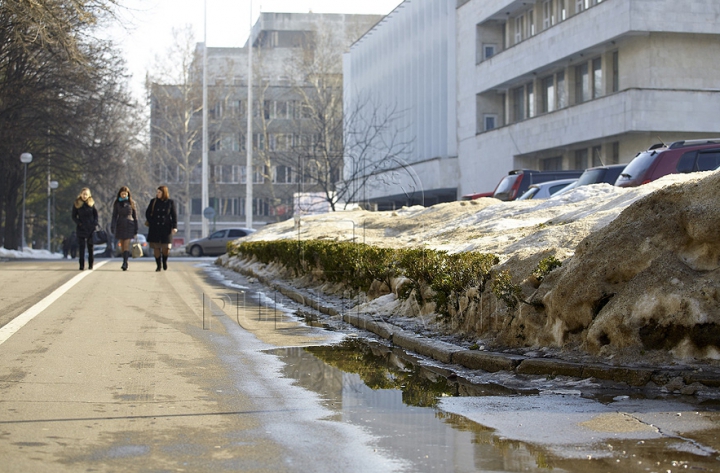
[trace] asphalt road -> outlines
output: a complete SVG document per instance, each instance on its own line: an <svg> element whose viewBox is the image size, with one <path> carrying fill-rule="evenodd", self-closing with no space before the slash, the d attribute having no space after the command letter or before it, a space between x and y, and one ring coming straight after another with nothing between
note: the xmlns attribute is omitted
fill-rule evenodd
<svg viewBox="0 0 720 473"><path fill-rule="evenodd" d="M373 449L359 428L322 419L328 415L314 396L280 376L280 362L262 350L278 346L299 346L316 343L331 335L269 314L260 315L256 304L245 310L237 295L209 280L196 261L170 258L168 271L156 273L154 260L132 260L128 272L120 271L120 260L97 261L94 271L78 272L76 260L0 262L0 472L158 471L390 471L399 465Z"/></svg>

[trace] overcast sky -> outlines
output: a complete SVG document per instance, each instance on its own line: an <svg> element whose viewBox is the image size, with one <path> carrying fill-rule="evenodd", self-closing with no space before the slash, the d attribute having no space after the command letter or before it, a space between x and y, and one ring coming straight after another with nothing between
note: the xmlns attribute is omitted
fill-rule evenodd
<svg viewBox="0 0 720 473"><path fill-rule="evenodd" d="M121 2L127 8L122 15L126 28L114 28L110 34L122 46L129 69L133 76L131 86L134 91L141 92L146 70L152 69L153 62L157 55L164 53L172 41L172 29L182 27L188 24L192 25L197 41L202 41L204 36L204 6L207 1L207 44L214 47L242 46L247 38L250 25L250 1L246 0L125 0ZM401 0L252 0L252 18L256 19L260 11L267 12L307 12L311 10L317 13L360 13L387 14L403 1Z"/></svg>

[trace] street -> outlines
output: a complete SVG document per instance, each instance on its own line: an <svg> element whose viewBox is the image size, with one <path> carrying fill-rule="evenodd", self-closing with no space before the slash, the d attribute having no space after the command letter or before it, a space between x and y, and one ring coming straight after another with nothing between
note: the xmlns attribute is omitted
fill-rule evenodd
<svg viewBox="0 0 720 473"><path fill-rule="evenodd" d="M557 471L570 472L719 471L720 425L716 400L681 397L653 398L605 389L588 380L526 378L511 380L501 372L474 385L445 377L449 368L430 364L378 341L362 341L363 334L348 327L332 331L300 322L290 301L278 299L260 285L213 264L213 258L170 258L168 271L156 272L153 259L131 260L129 271L121 272L119 259L96 261L95 270L80 272L74 260L0 262L0 360L0 470L4 472L152 471L329 471L444 471L473 472ZM462 373L468 380L479 373Z"/></svg>
<svg viewBox="0 0 720 473"><path fill-rule="evenodd" d="M95 269L0 345L0 393L0 469L5 472L86 471L355 471L358 465L373 471L391 470L393 463L362 442L364 433L348 425L318 420L328 413L316 404L314 396L277 378L278 362L258 350L274 346L296 346L324 341L322 334L289 322L266 330L247 317L248 329L256 331L257 339L227 317L210 316L208 307L203 322L202 297L212 298L217 292L194 264L171 258L168 271L156 273L153 260L132 261L127 272L120 271L118 259L97 263ZM34 305L58 287L78 274L76 261L21 261L1 264L2 318L4 324ZM224 304L215 300L215 311ZM339 443L353 448L337 449Z"/></svg>

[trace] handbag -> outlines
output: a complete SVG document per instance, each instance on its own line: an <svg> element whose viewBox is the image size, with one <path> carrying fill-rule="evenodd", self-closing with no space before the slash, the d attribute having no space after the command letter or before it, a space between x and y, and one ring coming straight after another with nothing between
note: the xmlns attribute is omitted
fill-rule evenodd
<svg viewBox="0 0 720 473"><path fill-rule="evenodd" d="M92 238L93 244L100 244L107 243L108 239L107 232L101 229L98 229L92 233Z"/></svg>
<svg viewBox="0 0 720 473"><path fill-rule="evenodd" d="M153 199L153 202L151 212L151 219L152 217L154 212L154 208L156 201L156 199ZM150 226L150 224L149 220L145 220L144 224L148 227Z"/></svg>
<svg viewBox="0 0 720 473"><path fill-rule="evenodd" d="M143 251L142 247L140 243L135 243L132 245L132 249L131 253L133 258L139 258L143 256Z"/></svg>

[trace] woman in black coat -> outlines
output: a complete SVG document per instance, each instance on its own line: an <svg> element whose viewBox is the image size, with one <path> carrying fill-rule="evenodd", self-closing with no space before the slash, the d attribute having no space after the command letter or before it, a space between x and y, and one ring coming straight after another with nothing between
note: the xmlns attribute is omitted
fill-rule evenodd
<svg viewBox="0 0 720 473"><path fill-rule="evenodd" d="M92 271L94 260L92 235L98 224L98 213L89 189L83 188L74 203L72 211L72 218L76 225L76 233L79 245L79 269L84 271L85 255L85 247L87 247L88 253L88 267Z"/></svg>
<svg viewBox="0 0 720 473"><path fill-rule="evenodd" d="M131 197L130 189L126 186L120 188L113 206L113 211L111 225L111 232L119 241L121 248L123 260L121 268L124 272L128 267L128 259L130 255L130 242L138 233L138 212L136 203Z"/></svg>
<svg viewBox="0 0 720 473"><path fill-rule="evenodd" d="M145 212L146 219L149 224L148 242L153 249L157 267L156 271L161 271L161 256L162 258L162 269L167 271L167 261L170 249L172 245L172 234L177 233L177 214L174 202L169 196L169 192L167 186L160 186L157 190L156 198L152 199Z"/></svg>

